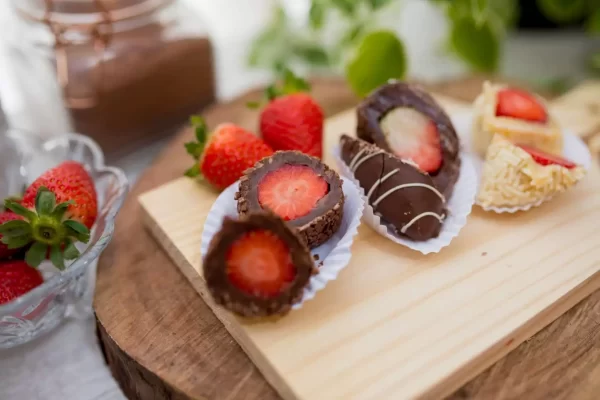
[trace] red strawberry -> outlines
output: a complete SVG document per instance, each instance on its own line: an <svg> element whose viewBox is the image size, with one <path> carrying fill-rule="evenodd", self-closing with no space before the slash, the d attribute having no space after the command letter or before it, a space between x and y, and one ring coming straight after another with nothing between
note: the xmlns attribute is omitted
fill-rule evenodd
<svg viewBox="0 0 600 400"><path fill-rule="evenodd" d="M80 254L72 242L77 241L88 243L91 228L97 218L97 196L92 179L81 164L73 161L66 161L44 173L27 188L21 202L6 199L5 207L22 217L22 220L9 221L0 226L0 233L4 235L3 241L11 247L20 247L33 243L25 255L26 262L36 268L48 255L53 264L60 269L64 269L64 260L77 258Z"/></svg>
<svg viewBox="0 0 600 400"><path fill-rule="evenodd" d="M186 143L186 150L198 161L193 167L186 171L186 176L195 177L201 175L210 183L219 189L224 189L238 180L246 169L251 167L262 158L272 155L273 151L262 139L238 126L230 123L219 125L207 140L206 125L201 118L193 117L192 122L195 128L197 142Z"/></svg>
<svg viewBox="0 0 600 400"><path fill-rule="evenodd" d="M381 127L388 137L388 141L394 153L402 159L414 162L422 171L432 173L436 171L441 167L442 161L442 151L440 143L440 139L436 124L423 114L411 108L397 108L384 117L381 122Z"/></svg>
<svg viewBox="0 0 600 400"><path fill-rule="evenodd" d="M547 153L535 148L530 147L525 145L519 145L521 148L531 155L535 162L539 164L544 166L551 165L558 165L570 169L574 168L578 165L571 161L558 156Z"/></svg>
<svg viewBox="0 0 600 400"><path fill-rule="evenodd" d="M9 248L7 244L6 244L1 241L3 236L0 233L0 259L7 259L13 256L18 253L21 249L19 247L15 248ZM16 214L10 211L5 211L0 213L0 225L6 222L16 220L21 220L22 218Z"/></svg>
<svg viewBox="0 0 600 400"><path fill-rule="evenodd" d="M303 93L297 93L284 96L273 100L263 110L260 117L260 128L263 139L276 150L297 150L318 158L322 158L322 142L324 115L320 106L310 95Z"/></svg>
<svg viewBox="0 0 600 400"><path fill-rule="evenodd" d="M268 208L285 220L288 221L299 218L308 214L314 209L317 202L326 195L328 188L327 182L310 168L302 165L286 165L278 169L267 174L261 181L258 186L258 196L260 205L264 208Z"/></svg>
<svg viewBox="0 0 600 400"><path fill-rule="evenodd" d="M496 112L497 116L509 117L534 122L546 123L548 116L545 107L531 94L523 90L515 88L506 88L499 91Z"/></svg>
<svg viewBox="0 0 600 400"><path fill-rule="evenodd" d="M0 262L0 304L5 304L26 293L43 283L43 278L39 271L29 266L25 261L18 260L12 261L4 261Z"/></svg>
<svg viewBox="0 0 600 400"><path fill-rule="evenodd" d="M263 139L275 150L296 150L318 158L322 158L324 113L319 104L307 93L310 89L310 85L302 79L298 77L290 69L283 72L282 87L271 86L265 91L269 102L260 113L260 129Z"/></svg>
<svg viewBox="0 0 600 400"><path fill-rule="evenodd" d="M287 245L271 231L263 230L255 230L244 234L231 246L226 255L227 267L227 275L231 283L240 290L250 295L266 298L274 297L285 291L295 277L296 269L292 262L290 251Z"/></svg>

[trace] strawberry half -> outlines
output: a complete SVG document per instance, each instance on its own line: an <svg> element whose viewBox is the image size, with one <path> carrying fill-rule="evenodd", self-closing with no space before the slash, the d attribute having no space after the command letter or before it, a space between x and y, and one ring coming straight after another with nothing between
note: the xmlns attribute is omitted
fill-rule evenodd
<svg viewBox="0 0 600 400"><path fill-rule="evenodd" d="M290 165L286 164L280 168L267 174L260 182L258 186L258 197L261 207L270 209L286 221L294 220L310 213L315 207L317 202L327 194L329 188L327 182L308 166L300 165Z"/></svg>
<svg viewBox="0 0 600 400"><path fill-rule="evenodd" d="M88 242L90 237L90 230L97 218L97 197L92 179L81 164L73 161L67 161L47 171L34 181L26 190L21 202L10 199L5 200L5 208L19 215L23 219L6 222L0 226L0 232L3 236L2 243L7 244L9 248L17 248L31 245L24 257L29 266L37 267L47 256L58 269L65 269L64 260L76 259L80 254L74 244L75 241Z"/></svg>
<svg viewBox="0 0 600 400"><path fill-rule="evenodd" d="M290 251L285 242L269 230L255 230L246 233L236 240L229 249L226 256L227 269L226 273L230 282L241 291L249 295L266 298L276 297L287 289L296 276L296 269L292 262Z"/></svg>
<svg viewBox="0 0 600 400"><path fill-rule="evenodd" d="M219 189L225 189L239 179L245 170L251 167L263 158L272 155L273 151L265 142L255 135L240 127L229 123L219 125L208 139L206 123L199 117L192 117L191 122L195 129L196 142L185 143L186 150L196 160L196 164L185 172L185 176L192 177L203 176L204 179Z"/></svg>
<svg viewBox="0 0 600 400"><path fill-rule="evenodd" d="M426 116L412 108L402 107L390 111L381 121L381 128L387 136L388 141L394 153L403 160L409 160L415 163L422 171L430 173L436 172L441 166L443 159L439 133L436 124Z"/></svg>
<svg viewBox="0 0 600 400"><path fill-rule="evenodd" d="M545 107L531 94L523 90L515 88L505 88L497 92L497 102L496 115L499 116L514 118L532 122L545 123L548 117Z"/></svg>
<svg viewBox="0 0 600 400"><path fill-rule="evenodd" d="M318 158L322 158L324 113L320 105L307 93L310 89L310 85L291 71L286 69L283 73L282 86L271 85L266 91L268 102L260 114L260 131L263 138L274 150L296 150Z"/></svg>
<svg viewBox="0 0 600 400"><path fill-rule="evenodd" d="M571 161L561 157L547 153L535 148L524 145L517 145L531 155L535 162L543 166L552 165L558 165L565 168L570 169L577 167L577 164Z"/></svg>
<svg viewBox="0 0 600 400"><path fill-rule="evenodd" d="M30 266L25 262L21 260L5 261L0 262L0 304L5 304L28 292L43 283L43 278L39 271Z"/></svg>

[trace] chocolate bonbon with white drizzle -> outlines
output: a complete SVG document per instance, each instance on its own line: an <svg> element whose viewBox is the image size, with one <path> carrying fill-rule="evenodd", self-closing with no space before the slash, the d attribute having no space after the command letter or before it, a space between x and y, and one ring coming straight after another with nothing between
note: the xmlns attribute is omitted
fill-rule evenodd
<svg viewBox="0 0 600 400"><path fill-rule="evenodd" d="M375 213L380 215L383 221L395 229L398 235L417 241L424 241L438 236L447 213L445 197L435 186L431 177L417 168L410 162L404 161L374 145L347 135L342 135L340 142L341 157L365 192L368 202L373 208Z"/></svg>

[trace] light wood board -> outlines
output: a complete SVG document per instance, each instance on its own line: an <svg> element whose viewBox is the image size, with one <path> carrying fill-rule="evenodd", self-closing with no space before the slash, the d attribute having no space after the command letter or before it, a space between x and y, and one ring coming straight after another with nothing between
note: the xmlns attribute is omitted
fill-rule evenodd
<svg viewBox="0 0 600 400"><path fill-rule="evenodd" d="M301 309L274 323L246 325L211 302L201 275L200 239L205 218L217 194L192 180L181 178L140 196L145 223L216 314L273 386L287 399L377 399L438 398L450 393L507 353L600 286L600 231L596 228L600 217L600 171L595 163L588 177L572 191L537 209L519 215L491 215L475 209L461 235L439 254L423 256L389 241L363 225L354 241L352 261L338 278ZM354 113L350 111L328 120L326 128L327 149L335 144L340 134L354 132ZM444 98L443 104L450 113L466 109L464 105Z"/></svg>

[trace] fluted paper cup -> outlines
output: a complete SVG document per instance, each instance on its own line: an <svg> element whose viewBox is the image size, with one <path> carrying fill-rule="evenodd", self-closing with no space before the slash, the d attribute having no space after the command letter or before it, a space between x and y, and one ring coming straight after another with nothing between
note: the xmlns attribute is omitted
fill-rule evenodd
<svg viewBox="0 0 600 400"><path fill-rule="evenodd" d="M461 154L461 166L458 179L452 195L447 203L448 214L443 223L442 228L438 237L423 241L415 241L398 235L393 227L385 223L368 202L364 191L348 167L341 158L340 149L338 145L332 150L336 162L338 171L344 178L352 181L359 191L364 203L363 221L381 235L397 243L424 254L435 253L448 246L466 224L468 216L471 212L475 199L477 184L477 176L470 155Z"/></svg>
<svg viewBox="0 0 600 400"><path fill-rule="evenodd" d="M345 196L344 211L341 225L338 231L323 245L311 250L311 254L318 260L314 262L318 266L319 273L312 276L308 285L305 289L301 301L293 305L292 309L300 309L304 302L311 299L331 281L336 279L338 275L349 263L351 256L351 246L358 231L364 206L364 202L358 187L350 180L344 179L342 186L343 192ZM221 193L211 208L204 225L201 242L201 253L203 261L207 253L210 241L221 228L224 217L238 219L237 203L234 197L240 182L236 182Z"/></svg>
<svg viewBox="0 0 600 400"><path fill-rule="evenodd" d="M477 177L477 191L479 191L485 160L473 150L472 141L472 112L469 111L454 115L452 119L453 124L462 141L465 145L465 148L471 156ZM592 157L588 147L581 138L568 129L563 129L563 157L581 166L588 172L592 162ZM555 196L548 196L537 201L531 203L518 206L508 207L485 206L477 202L474 202L484 210L497 213L515 213L521 211L526 211L538 206L552 199Z"/></svg>

